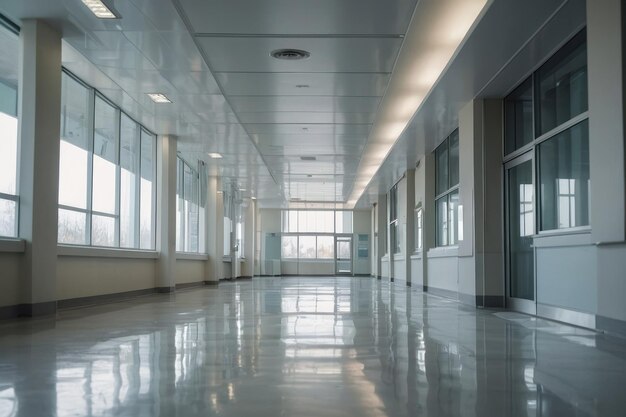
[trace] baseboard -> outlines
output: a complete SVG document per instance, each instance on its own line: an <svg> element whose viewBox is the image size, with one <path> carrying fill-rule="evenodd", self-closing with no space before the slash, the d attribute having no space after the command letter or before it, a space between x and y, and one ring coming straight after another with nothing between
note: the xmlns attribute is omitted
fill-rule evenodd
<svg viewBox="0 0 626 417"><path fill-rule="evenodd" d="M457 292L449 290L437 288L436 287L424 286L424 291L434 295L441 296L441 297L453 299L458 301L459 300L459 296Z"/></svg>
<svg viewBox="0 0 626 417"><path fill-rule="evenodd" d="M58 303L57 301L51 301L49 302L36 303L28 304L24 303L22 304L0 307L0 319L8 319L20 317L42 317L56 314Z"/></svg>
<svg viewBox="0 0 626 417"><path fill-rule="evenodd" d="M182 283L176 284L175 287L176 290L189 288L203 286L205 285L205 281L197 281L199 282Z"/></svg>
<svg viewBox="0 0 626 417"><path fill-rule="evenodd" d="M596 315L596 325L598 329L608 333L616 334L626 338L626 321L624 321L607 317L598 315Z"/></svg>
<svg viewBox="0 0 626 417"><path fill-rule="evenodd" d="M213 286L215 286L219 285L219 281L204 281L204 285Z"/></svg>
<svg viewBox="0 0 626 417"><path fill-rule="evenodd" d="M411 287L412 285L411 281L406 281L406 286Z"/></svg>
<svg viewBox="0 0 626 417"><path fill-rule="evenodd" d="M372 277L372 275L370 274L355 274L352 276L357 277Z"/></svg>
<svg viewBox="0 0 626 417"><path fill-rule="evenodd" d="M58 309L64 309L87 306L97 304L101 304L111 302L115 302L150 294L154 294L157 290L154 288L147 288L149 289L144 289L125 292L74 298L70 299L58 300Z"/></svg>
<svg viewBox="0 0 626 417"><path fill-rule="evenodd" d="M239 280L248 280L252 279L252 276L240 276L235 279Z"/></svg>
<svg viewBox="0 0 626 417"><path fill-rule="evenodd" d="M382 276L380 275L378 275L376 276L377 280L382 280Z"/></svg>
<svg viewBox="0 0 626 417"><path fill-rule="evenodd" d="M176 287L174 286L170 287L157 287L155 288L155 292L164 294L165 293L170 293L175 292Z"/></svg>

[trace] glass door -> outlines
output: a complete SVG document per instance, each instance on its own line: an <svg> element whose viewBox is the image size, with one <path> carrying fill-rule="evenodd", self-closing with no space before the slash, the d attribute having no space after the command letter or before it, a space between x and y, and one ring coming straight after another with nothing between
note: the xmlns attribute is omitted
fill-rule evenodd
<svg viewBox="0 0 626 417"><path fill-rule="evenodd" d="M535 209L534 166L532 151L510 162L505 165L506 175L506 233L507 255L507 308L531 314L536 314L536 294L533 240L536 222Z"/></svg>
<svg viewBox="0 0 626 417"><path fill-rule="evenodd" d="M336 274L341 275L352 275L353 271L352 253L352 236L336 236L335 244L336 248L335 254L336 256Z"/></svg>

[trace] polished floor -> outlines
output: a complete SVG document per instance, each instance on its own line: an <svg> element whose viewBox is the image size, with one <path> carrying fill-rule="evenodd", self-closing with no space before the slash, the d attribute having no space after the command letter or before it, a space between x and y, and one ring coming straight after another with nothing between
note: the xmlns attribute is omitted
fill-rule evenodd
<svg viewBox="0 0 626 417"><path fill-rule="evenodd" d="M327 416L483 416L626 416L626 341L568 326L515 313L473 309L405 287L365 278L257 278L183 291L170 295L154 295L123 302L61 312L56 320L19 320L0 323L0 417L87 416L207 416L304 417Z"/></svg>

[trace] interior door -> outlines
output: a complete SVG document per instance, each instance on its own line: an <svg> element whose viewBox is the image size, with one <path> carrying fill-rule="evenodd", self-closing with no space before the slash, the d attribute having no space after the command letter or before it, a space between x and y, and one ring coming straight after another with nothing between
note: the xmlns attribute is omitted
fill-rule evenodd
<svg viewBox="0 0 626 417"><path fill-rule="evenodd" d="M352 240L352 236L337 236L335 242L336 270L336 274L341 275L353 275L353 261Z"/></svg>
<svg viewBox="0 0 626 417"><path fill-rule="evenodd" d="M536 211L534 177L534 164L532 151L511 161L505 165L506 175L506 208L507 278L507 308L531 314L536 314L536 289L534 259L533 238L536 228Z"/></svg>

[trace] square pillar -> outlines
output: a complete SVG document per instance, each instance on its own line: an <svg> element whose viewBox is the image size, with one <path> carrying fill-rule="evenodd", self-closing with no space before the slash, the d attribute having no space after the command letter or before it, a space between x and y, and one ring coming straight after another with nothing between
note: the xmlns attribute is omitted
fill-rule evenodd
<svg viewBox="0 0 626 417"><path fill-rule="evenodd" d="M20 291L21 315L32 316L56 313L56 284L58 221L58 192L59 170L61 93L61 34L42 21L26 19L23 23L20 33L21 53L18 101L20 150L19 175L20 203L19 237L26 241L26 245Z"/></svg>
<svg viewBox="0 0 626 417"><path fill-rule="evenodd" d="M157 198L157 250L160 254L157 262L155 286L158 292L175 292L176 238L176 199L177 177L177 143L174 136L159 136L157 143L157 182L158 189Z"/></svg>

